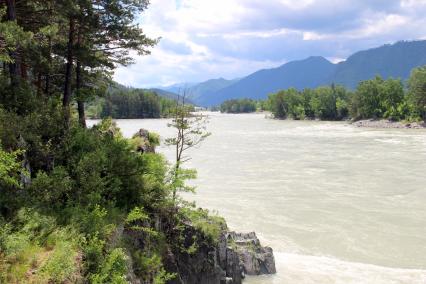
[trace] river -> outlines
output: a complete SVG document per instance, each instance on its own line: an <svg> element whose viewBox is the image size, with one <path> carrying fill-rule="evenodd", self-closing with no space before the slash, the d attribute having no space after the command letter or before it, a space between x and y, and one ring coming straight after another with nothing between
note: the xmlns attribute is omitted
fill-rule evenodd
<svg viewBox="0 0 426 284"><path fill-rule="evenodd" d="M426 130L394 129L374 129L356 128L343 122L285 121L266 119L264 114L241 114L237 115L210 113L208 129L212 134L199 148L190 150L191 159L185 166L198 169L197 192L194 196L186 194L185 198L196 201L199 206L214 210L225 217L231 230L247 232L255 230L263 244L273 247L278 273L272 276L249 277L245 282L250 284L269 283L289 284L312 283L319 284L342 283L393 283L426 284ZM159 133L163 138L173 136L173 130L167 127L167 120L116 120L125 136L129 137L141 127ZM162 145L158 151L171 158L173 150Z"/></svg>

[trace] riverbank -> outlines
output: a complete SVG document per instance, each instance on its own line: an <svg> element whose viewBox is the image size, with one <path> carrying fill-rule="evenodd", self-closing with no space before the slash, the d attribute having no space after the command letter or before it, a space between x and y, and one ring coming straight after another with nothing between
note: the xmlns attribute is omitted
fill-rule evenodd
<svg viewBox="0 0 426 284"><path fill-rule="evenodd" d="M425 129L426 127L426 123L418 122L403 122L399 121L381 120L376 120L371 119L367 120L361 120L353 122L352 125L356 127L373 128L388 128L407 129Z"/></svg>

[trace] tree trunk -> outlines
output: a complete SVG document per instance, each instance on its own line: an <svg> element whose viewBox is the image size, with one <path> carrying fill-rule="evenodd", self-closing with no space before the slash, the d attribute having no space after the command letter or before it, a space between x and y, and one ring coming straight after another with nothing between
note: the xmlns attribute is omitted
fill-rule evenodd
<svg viewBox="0 0 426 284"><path fill-rule="evenodd" d="M50 90L50 76L49 71L45 76L45 85L44 92L46 96L49 96Z"/></svg>
<svg viewBox="0 0 426 284"><path fill-rule="evenodd" d="M75 26L75 22L73 18L70 18L69 23L69 29L67 49L67 57L65 77L63 100L64 115L66 127L69 127L70 115L71 115L70 110L70 105L72 89L71 86L72 82L73 60L73 50L74 46L73 42L74 40Z"/></svg>
<svg viewBox="0 0 426 284"><path fill-rule="evenodd" d="M17 52L12 50L9 54L9 55L13 61L13 62L9 63L9 73L12 86L16 86L18 84L19 76L21 72L20 67L19 57ZM7 20L10 21L16 21L16 5L15 0L6 0L7 8Z"/></svg>
<svg viewBox="0 0 426 284"><path fill-rule="evenodd" d="M49 47L47 57L48 62L47 71L45 75L45 84L44 93L47 95L45 96L49 96L50 90L50 75L52 63L52 40L50 36L49 35L48 43Z"/></svg>
<svg viewBox="0 0 426 284"><path fill-rule="evenodd" d="M77 58L76 69L76 81L77 99L77 103L79 119L79 123L81 127L86 128L86 121L84 105L84 101L80 92L81 91L82 83L82 71L81 60L78 56ZM77 42L77 47L79 51L81 51L82 37L81 22L78 29Z"/></svg>
<svg viewBox="0 0 426 284"><path fill-rule="evenodd" d="M77 60L76 73L76 88L78 97L77 98L77 102L79 118L79 123L81 127L86 128L86 119L85 115L84 102L81 96L80 92L82 83L81 80L81 64L79 60Z"/></svg>
<svg viewBox="0 0 426 284"><path fill-rule="evenodd" d="M28 73L27 66L25 62L25 57L21 54L20 66L22 67L20 67L21 73L21 77L22 79L27 80L28 78Z"/></svg>
<svg viewBox="0 0 426 284"><path fill-rule="evenodd" d="M42 75L39 71L37 74L37 78L36 85L38 94L41 94L42 92Z"/></svg>

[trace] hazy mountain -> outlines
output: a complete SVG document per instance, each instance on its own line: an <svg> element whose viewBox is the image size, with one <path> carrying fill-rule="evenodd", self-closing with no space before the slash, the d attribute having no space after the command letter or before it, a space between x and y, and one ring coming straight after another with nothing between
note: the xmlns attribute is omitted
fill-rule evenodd
<svg viewBox="0 0 426 284"><path fill-rule="evenodd" d="M277 68L261 70L239 80L216 79L197 84L186 84L186 88L190 90L191 96L196 104L204 106L210 106L217 105L226 100L233 98L243 98L264 99L269 94L279 90L293 87L298 89L311 88L334 83L343 85L353 90L361 80L371 79L376 75L380 75L385 78L389 77L407 79L412 69L418 66L426 65L426 41L405 41L390 45L386 45L376 48L358 52L349 57L346 61L334 64L322 57L310 57L304 60L294 61L285 64ZM182 88L183 84L175 85Z"/></svg>
<svg viewBox="0 0 426 284"><path fill-rule="evenodd" d="M409 76L412 69L418 66L426 65L426 41L412 41L410 42L401 42L391 45L385 45L381 47L358 52L351 56L345 61L338 64L335 72L330 81L343 85L354 90L359 81L370 79L379 74L385 78L391 77L406 80Z"/></svg>
<svg viewBox="0 0 426 284"><path fill-rule="evenodd" d="M223 78L218 78L220 79L213 79L194 85L188 89L189 94L192 99L196 101L202 96L208 96L221 90L237 82L238 80L239 79L231 80L227 80Z"/></svg>
<svg viewBox="0 0 426 284"><path fill-rule="evenodd" d="M159 96L175 100L177 99L178 95L175 93L161 89L155 88L147 89L147 90L150 91L151 91L159 95Z"/></svg>
<svg viewBox="0 0 426 284"><path fill-rule="evenodd" d="M210 106L218 104L230 98L246 98L259 99L264 98L269 94L282 89L286 89L292 87L298 88L315 87L326 83L330 76L334 71L336 66L322 57L311 57L304 60L290 62L277 68L271 69L260 70L213 94L201 96L198 100L201 104Z"/></svg>
<svg viewBox="0 0 426 284"><path fill-rule="evenodd" d="M150 91L151 91L162 97L169 98L167 99L177 100L178 98L178 94L168 91L161 89L155 88L147 89L147 90ZM191 104L196 104L193 99L189 98L187 98L186 101L186 103Z"/></svg>
<svg viewBox="0 0 426 284"><path fill-rule="evenodd" d="M179 83L163 87L158 87L154 89L160 89L176 94L180 94L185 90L194 86L195 85L199 84L197 83L190 83L187 82L183 83Z"/></svg>
<svg viewBox="0 0 426 284"><path fill-rule="evenodd" d="M204 82L198 83L180 83L172 85L166 87L154 88L157 92L163 90L170 93L177 94L183 94L185 91L187 94L189 99L196 103L196 104L203 105L203 100L198 100L202 97L209 97L220 90L229 86L233 84L239 80L237 79L231 80L227 80L223 78L219 78L217 79L212 79Z"/></svg>

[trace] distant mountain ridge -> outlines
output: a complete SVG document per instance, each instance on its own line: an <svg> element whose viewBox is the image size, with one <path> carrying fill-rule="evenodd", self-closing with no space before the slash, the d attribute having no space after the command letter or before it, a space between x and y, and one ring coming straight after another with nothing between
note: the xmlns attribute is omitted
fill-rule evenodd
<svg viewBox="0 0 426 284"><path fill-rule="evenodd" d="M380 47L358 52L347 58L347 60L338 64L335 72L329 82L343 85L351 89L355 88L359 81L370 79L376 75L380 75L385 78L400 78L404 80L408 79L412 69L422 65L426 65L426 41L408 41L403 42L398 42L392 45L388 44Z"/></svg>
<svg viewBox="0 0 426 284"><path fill-rule="evenodd" d="M304 88L312 88L322 84L329 78L329 74L335 70L335 65L322 57L310 57L304 60L292 61L277 68L260 70L242 79L226 88L220 90L211 96L203 96L195 102L209 106L216 105L230 98L250 98L254 99L265 98L268 94L292 87L299 89Z"/></svg>
<svg viewBox="0 0 426 284"><path fill-rule="evenodd" d="M217 79L211 79L207 81L199 83L181 83L175 84L165 87L154 88L157 90L162 90L166 91L170 93L178 94L182 95L185 91L191 100L196 100L201 97L207 97L222 89L223 89L237 82L240 79L227 80L223 78L219 78Z"/></svg>
<svg viewBox="0 0 426 284"><path fill-rule="evenodd" d="M212 106L217 105L228 99L239 98L266 99L268 94L293 87L297 89L314 88L322 85L339 84L351 89L355 88L359 81L370 79L377 75L387 78L391 77L407 80L412 69L419 66L426 65L426 41L403 41L390 45L385 45L380 47L358 52L348 57L346 61L335 64L320 56L313 56L303 60L292 61L276 68L260 70L238 80L213 79L197 84L185 84L193 100L196 104L203 106Z"/></svg>

